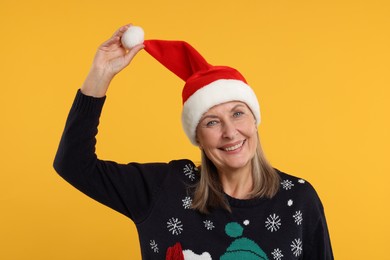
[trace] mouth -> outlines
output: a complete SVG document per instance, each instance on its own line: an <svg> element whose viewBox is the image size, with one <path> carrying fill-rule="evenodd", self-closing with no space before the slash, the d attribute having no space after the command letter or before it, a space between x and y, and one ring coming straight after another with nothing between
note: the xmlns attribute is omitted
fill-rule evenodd
<svg viewBox="0 0 390 260"><path fill-rule="evenodd" d="M245 144L246 140L246 139L234 145L222 147L220 149L224 151L229 152L235 151L239 149Z"/></svg>

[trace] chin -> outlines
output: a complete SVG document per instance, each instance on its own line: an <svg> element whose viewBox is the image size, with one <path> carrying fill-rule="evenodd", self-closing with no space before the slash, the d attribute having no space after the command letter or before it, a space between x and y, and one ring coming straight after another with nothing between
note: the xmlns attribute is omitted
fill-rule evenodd
<svg viewBox="0 0 390 260"><path fill-rule="evenodd" d="M238 170L246 168L249 166L251 166L251 160L247 161L236 161L238 162L231 161L227 163L221 167L223 169Z"/></svg>

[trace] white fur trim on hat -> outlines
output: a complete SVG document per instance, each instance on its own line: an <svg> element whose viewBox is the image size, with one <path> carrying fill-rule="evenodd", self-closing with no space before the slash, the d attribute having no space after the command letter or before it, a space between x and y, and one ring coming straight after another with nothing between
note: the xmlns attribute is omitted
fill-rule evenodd
<svg viewBox="0 0 390 260"><path fill-rule="evenodd" d="M257 125L259 125L261 120L259 103L255 94L251 87L242 81L233 79L220 79L205 86L198 90L187 99L183 106L182 117L182 124L185 132L192 144L198 146L196 139L196 129L199 122L204 113L214 106L220 104L231 101L240 101L246 103L251 110L256 120Z"/></svg>

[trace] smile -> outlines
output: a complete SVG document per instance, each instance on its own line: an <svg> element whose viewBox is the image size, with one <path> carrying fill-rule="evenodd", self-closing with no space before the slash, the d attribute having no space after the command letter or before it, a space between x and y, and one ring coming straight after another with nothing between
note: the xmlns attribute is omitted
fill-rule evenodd
<svg viewBox="0 0 390 260"><path fill-rule="evenodd" d="M246 140L243 140L243 141L235 145L230 147L222 148L221 149L225 151L233 151L238 149L242 147L244 144Z"/></svg>

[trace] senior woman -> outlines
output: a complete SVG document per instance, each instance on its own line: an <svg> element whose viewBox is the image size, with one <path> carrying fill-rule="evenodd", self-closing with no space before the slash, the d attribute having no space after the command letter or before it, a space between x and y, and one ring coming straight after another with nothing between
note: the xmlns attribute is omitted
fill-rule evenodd
<svg viewBox="0 0 390 260"><path fill-rule="evenodd" d="M260 145L257 129L260 122L260 110L256 96L243 77L237 70L224 66L212 66L190 45L181 41L149 40L128 50L121 44L121 37L132 25L122 27L108 40L100 46L96 54L90 71L84 83L77 93L69 114L55 159L54 166L59 175L85 194L130 218L137 227L143 259L311 259L315 260L334 259L322 204L313 187L306 181L274 169L266 160ZM182 122L184 130L191 142L201 149L201 166L196 166L191 160L175 160L168 163L124 164L98 159L95 150L97 128L109 85L114 76L130 64L135 55L142 49L146 51L171 71L184 80Z"/></svg>

